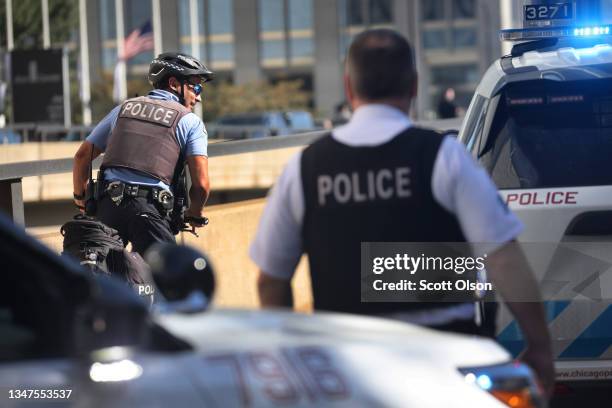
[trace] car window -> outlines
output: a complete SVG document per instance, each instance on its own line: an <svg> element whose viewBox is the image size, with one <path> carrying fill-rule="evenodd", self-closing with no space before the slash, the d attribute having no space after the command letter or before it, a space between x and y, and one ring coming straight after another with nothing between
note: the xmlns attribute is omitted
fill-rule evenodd
<svg viewBox="0 0 612 408"><path fill-rule="evenodd" d="M314 128L314 122L311 114L308 112L293 111L295 112L287 112L286 116L289 122L290 127L293 129L309 129Z"/></svg>
<svg viewBox="0 0 612 408"><path fill-rule="evenodd" d="M489 100L480 94L475 94L473 101L471 102L470 113L468 117L460 139L465 143L467 150L469 151L475 152L475 144L481 134L486 117Z"/></svg>
<svg viewBox="0 0 612 408"><path fill-rule="evenodd" d="M562 82L541 80L510 84L502 93L485 146L481 146L479 157L481 163L489 171L498 187L508 189L564 187L598 185L612 185L612 167L609 162L612 155L612 96L609 91L612 87L612 79L602 79L597 81L574 81Z"/></svg>
<svg viewBox="0 0 612 408"><path fill-rule="evenodd" d="M285 121L280 113L271 113L269 116L269 123L270 127L274 128L278 128L278 129L287 127L287 125Z"/></svg>

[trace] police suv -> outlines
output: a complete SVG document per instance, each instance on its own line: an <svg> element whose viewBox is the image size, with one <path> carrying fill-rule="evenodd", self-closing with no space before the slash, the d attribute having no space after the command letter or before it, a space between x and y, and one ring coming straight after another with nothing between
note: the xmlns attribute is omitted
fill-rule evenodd
<svg viewBox="0 0 612 408"><path fill-rule="evenodd" d="M459 136L475 159L490 173L508 207L518 215L526 226L520 238L531 265L540 279L553 342L558 381L577 386L593 381L600 384L612 378L612 48L612 24L580 24L582 12L576 2L529 1L524 7L523 29L501 30L501 40L516 42L511 52L494 63L485 74L473 97ZM517 325L506 309L502 310L498 320L498 339L515 355L524 344Z"/></svg>

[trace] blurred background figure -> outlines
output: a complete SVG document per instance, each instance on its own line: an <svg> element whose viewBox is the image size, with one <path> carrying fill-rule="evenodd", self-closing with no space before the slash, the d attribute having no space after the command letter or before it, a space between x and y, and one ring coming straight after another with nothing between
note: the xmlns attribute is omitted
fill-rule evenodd
<svg viewBox="0 0 612 408"><path fill-rule="evenodd" d="M352 111L347 101L343 101L336 105L334 115L332 122L334 127L347 123L350 119L352 115Z"/></svg>
<svg viewBox="0 0 612 408"><path fill-rule="evenodd" d="M445 119L454 118L458 116L458 109L455 103L455 98L456 96L454 88L447 88L441 96L438 104L437 109L438 118Z"/></svg>

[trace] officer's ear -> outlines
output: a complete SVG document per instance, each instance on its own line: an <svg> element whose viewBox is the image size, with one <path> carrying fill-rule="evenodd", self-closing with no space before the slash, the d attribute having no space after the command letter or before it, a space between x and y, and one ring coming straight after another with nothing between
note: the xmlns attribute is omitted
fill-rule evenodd
<svg viewBox="0 0 612 408"><path fill-rule="evenodd" d="M355 98L355 95L351 85L351 81L348 72L345 72L343 78L346 97L348 103L351 107L353 106L353 102Z"/></svg>
<svg viewBox="0 0 612 408"><path fill-rule="evenodd" d="M175 77L173 76L168 79L168 85L173 91L181 93L180 92L181 84L179 80Z"/></svg>
<svg viewBox="0 0 612 408"><path fill-rule="evenodd" d="M410 96L411 100L413 100L417 97L418 91L418 73L416 72L414 72L413 76L412 87L411 85Z"/></svg>

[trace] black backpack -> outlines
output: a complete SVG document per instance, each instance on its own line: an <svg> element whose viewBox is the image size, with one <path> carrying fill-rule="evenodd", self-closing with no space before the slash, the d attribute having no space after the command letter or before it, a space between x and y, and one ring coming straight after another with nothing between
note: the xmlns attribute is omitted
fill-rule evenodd
<svg viewBox="0 0 612 408"><path fill-rule="evenodd" d="M150 275L149 267L138 253L128 251L124 248L123 243L117 231L107 226L95 218L80 214L75 216L61 227L60 232L64 238L62 255L74 258L82 265L93 273L113 276L134 287L145 284L147 279Z"/></svg>

